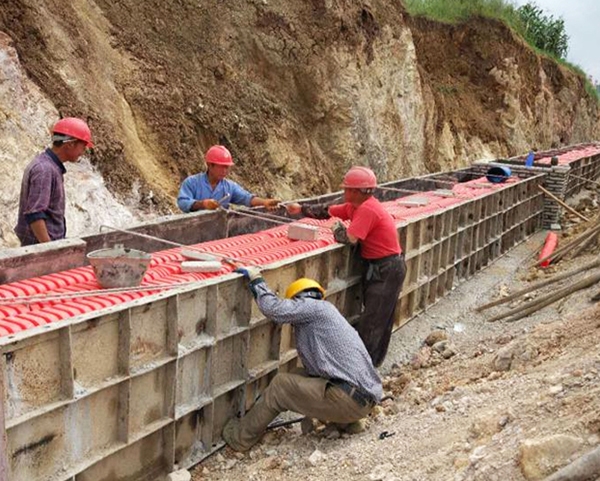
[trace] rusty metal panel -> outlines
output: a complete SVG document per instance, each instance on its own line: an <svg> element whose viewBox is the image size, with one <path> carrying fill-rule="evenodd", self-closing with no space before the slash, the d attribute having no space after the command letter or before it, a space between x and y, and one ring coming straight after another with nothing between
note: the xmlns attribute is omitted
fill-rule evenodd
<svg viewBox="0 0 600 481"><path fill-rule="evenodd" d="M210 453L213 447L212 442L212 423L211 410L208 406L179 418L175 424L175 444L174 463L181 467L190 467L197 463Z"/></svg>
<svg viewBox="0 0 600 481"><path fill-rule="evenodd" d="M171 411L173 404L173 389L172 382L175 377L175 363L172 362L151 370L144 374L134 376L131 380L129 419L129 433L133 439L144 435L153 428L155 423L170 419L175 415Z"/></svg>
<svg viewBox="0 0 600 481"><path fill-rule="evenodd" d="M227 392L215 399L212 409L213 409L213 418L212 443L215 444L220 441L223 428L227 421L231 418L238 415L242 411L243 389L241 388L237 388Z"/></svg>
<svg viewBox="0 0 600 481"><path fill-rule="evenodd" d="M5 352L5 369L3 373L6 388L5 412L7 421L60 401L64 398L62 385L63 379L61 367L60 342L60 335L57 331L43 335L36 336L35 341L21 345L17 344L16 348Z"/></svg>
<svg viewBox="0 0 600 481"><path fill-rule="evenodd" d="M136 370L141 368L148 363L154 362L169 356L167 341L167 300L163 299L152 303L148 303L138 307L131 308L131 334L130 357L131 369Z"/></svg>
<svg viewBox="0 0 600 481"><path fill-rule="evenodd" d="M265 323L254 327L250 330L249 337L249 349L246 363L251 377L257 377L263 370L271 368L276 368L279 355L280 337L281 327L269 321Z"/></svg>
<svg viewBox="0 0 600 481"><path fill-rule="evenodd" d="M72 339L73 371L76 384L76 390L83 391L96 388L106 381L120 374L119 365L119 314L115 313L106 317L95 319L73 326L72 331Z"/></svg>
<svg viewBox="0 0 600 481"><path fill-rule="evenodd" d="M176 417L178 417L200 407L210 401L211 397L211 374L210 369L212 348L203 348L187 354L179 358L177 368Z"/></svg>
<svg viewBox="0 0 600 481"><path fill-rule="evenodd" d="M76 475L76 481L130 480L163 481L170 468L170 463L165 454L165 447L169 440L165 438L168 430L160 430L144 438L104 457L95 464Z"/></svg>
<svg viewBox="0 0 600 481"><path fill-rule="evenodd" d="M247 335L247 331L219 340L214 349L214 354L212 358L212 378L213 388L229 389L228 385L234 385L243 383L246 377L246 364L248 344Z"/></svg>
<svg viewBox="0 0 600 481"><path fill-rule="evenodd" d="M249 324L251 308L251 296L244 284L241 278L234 279L217 284L217 303L215 316L216 328L216 336L221 336L236 332L242 328L246 328Z"/></svg>
<svg viewBox="0 0 600 481"><path fill-rule="evenodd" d="M207 287L184 293L178 295L178 301L177 314L178 318L177 327L177 337L179 344L186 347L190 347L204 336L209 336L213 334L208 331L209 293L211 288ZM210 297L214 297L213 293Z"/></svg>

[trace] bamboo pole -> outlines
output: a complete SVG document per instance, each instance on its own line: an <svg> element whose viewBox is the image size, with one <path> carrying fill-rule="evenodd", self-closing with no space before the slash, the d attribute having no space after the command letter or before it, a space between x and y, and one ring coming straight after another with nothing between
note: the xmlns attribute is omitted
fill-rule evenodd
<svg viewBox="0 0 600 481"><path fill-rule="evenodd" d="M487 321L492 322L506 318L506 322L514 322L545 307L570 294L577 291L588 287L600 281L600 272L583 279L574 284L547 295L501 314L494 316Z"/></svg>
<svg viewBox="0 0 600 481"><path fill-rule="evenodd" d="M581 214L574 209L569 206L564 202L557 197L555 195L548 191L540 185L538 185L538 187L543 193L551 198L568 211L572 213L580 218L585 221L590 221L586 217Z"/></svg>
<svg viewBox="0 0 600 481"><path fill-rule="evenodd" d="M562 468L543 480L544 481L584 481L590 479L595 479L600 477L600 445L594 449L588 452L571 463Z"/></svg>
<svg viewBox="0 0 600 481"><path fill-rule="evenodd" d="M411 195L416 194L422 194L420 195L426 194L442 196L440 194L436 194L436 191L417 191L406 189L395 188L389 187L377 186L377 189L394 192L402 193L406 193ZM451 197L446 195L443 197L447 197L461 199L471 199L470 197L462 196L454 193ZM401 198L394 200L403 200Z"/></svg>
<svg viewBox="0 0 600 481"><path fill-rule="evenodd" d="M68 300L77 298L101 296L113 294L123 294L136 292L157 291L168 289L191 287L199 285L202 281L194 281L192 282L154 285L119 288L98 289L94 290L71 292L48 294L41 294L26 296L20 296L0 298L0 305L21 304L27 304Z"/></svg>
<svg viewBox="0 0 600 481"><path fill-rule="evenodd" d="M331 227L320 225L310 224L293 219L263 212L250 211L249 209L241 208L238 207L234 209L230 208L224 209L229 213L237 214L243 216L281 225L288 225L295 223L318 228L318 229L331 234Z"/></svg>
<svg viewBox="0 0 600 481"><path fill-rule="evenodd" d="M563 255L567 252L575 247L580 243L586 240L588 236L595 232L600 232L600 223L598 225L587 230L579 236L555 251L550 255L536 261L527 267L534 267L548 259L553 260L557 257Z"/></svg>
<svg viewBox="0 0 600 481"><path fill-rule="evenodd" d="M595 241L599 233L600 232L596 231L590 234L588 238L587 238L576 247L571 253L571 258L575 258Z"/></svg>
<svg viewBox="0 0 600 481"><path fill-rule="evenodd" d="M551 284L558 282L581 272L600 266L600 259L598 259L592 263L570 271L565 273L560 274L539 282L515 292L508 296L488 303L478 307L474 310L477 312L509 302L523 295L534 291Z"/></svg>
<svg viewBox="0 0 600 481"><path fill-rule="evenodd" d="M201 249L192 245L186 245L168 240L158 237L125 229L121 229L104 224L100 226L100 230L104 228L123 233L164 243L164 244L192 250L204 254L210 255L221 259L226 262L234 261L239 264L260 267L256 264L237 259L227 255Z"/></svg>
<svg viewBox="0 0 600 481"><path fill-rule="evenodd" d="M600 186L600 182L595 180L587 179L584 177L578 176L573 174L569 174L570 177L573 177L577 179L583 180L587 182L595 184Z"/></svg>

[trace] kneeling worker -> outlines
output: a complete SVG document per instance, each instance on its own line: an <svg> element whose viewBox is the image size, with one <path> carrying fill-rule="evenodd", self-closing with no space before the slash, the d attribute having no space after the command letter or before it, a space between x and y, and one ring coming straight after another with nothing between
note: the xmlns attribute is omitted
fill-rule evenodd
<svg viewBox="0 0 600 481"><path fill-rule="evenodd" d="M177 201L178 206L184 213L205 209L212 210L217 209L221 206L227 208L230 203L249 207L262 206L272 209L278 206L279 200L257 197L243 188L237 183L226 178L231 168L234 164L231 154L228 149L220 145L214 145L206 152L205 159L207 166L207 172L193 175L185 179L181 186Z"/></svg>
<svg viewBox="0 0 600 481"><path fill-rule="evenodd" d="M382 396L381 381L359 336L334 305L324 300L325 291L315 280L303 278L291 283L286 292L286 299L279 298L270 290L257 267L245 267L237 270L249 279L249 286L262 313L272 321L279 324L288 323L294 325L297 351L305 370L301 373L278 373L247 414L242 419L232 418L223 429L223 438L230 447L237 451L246 451L259 441L271 421L281 412L288 410L300 413L308 417L339 424L350 424L366 417Z"/></svg>

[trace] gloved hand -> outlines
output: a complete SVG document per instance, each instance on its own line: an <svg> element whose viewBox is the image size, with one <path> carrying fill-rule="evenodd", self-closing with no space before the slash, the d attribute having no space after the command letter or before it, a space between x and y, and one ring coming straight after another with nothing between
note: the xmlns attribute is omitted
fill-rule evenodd
<svg viewBox="0 0 600 481"><path fill-rule="evenodd" d="M259 267L253 266L241 266L236 268L234 272L242 274L246 278L250 281L252 281L262 277L261 271Z"/></svg>
<svg viewBox="0 0 600 481"><path fill-rule="evenodd" d="M346 244L350 242L347 235L347 230L341 221L336 221L331 227L332 233L333 231L334 238L337 242Z"/></svg>
<svg viewBox="0 0 600 481"><path fill-rule="evenodd" d="M220 206L219 202L214 199L206 199L202 200L202 205L203 209L210 210L214 210L219 208Z"/></svg>

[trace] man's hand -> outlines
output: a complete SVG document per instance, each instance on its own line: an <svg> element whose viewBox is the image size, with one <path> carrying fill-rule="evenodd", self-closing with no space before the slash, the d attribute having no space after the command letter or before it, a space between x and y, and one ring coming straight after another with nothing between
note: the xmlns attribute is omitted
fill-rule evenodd
<svg viewBox="0 0 600 481"><path fill-rule="evenodd" d="M291 215L296 215L301 213L302 209L301 205L298 203L290 203L285 206L287 213Z"/></svg>
<svg viewBox="0 0 600 481"><path fill-rule="evenodd" d="M219 202L213 199L204 199L195 201L190 210L194 212L200 210L217 210L220 206Z"/></svg>
<svg viewBox="0 0 600 481"><path fill-rule="evenodd" d="M219 202L214 199L206 199L202 200L202 205L204 209L209 210L214 210L219 208L220 206Z"/></svg>
<svg viewBox="0 0 600 481"><path fill-rule="evenodd" d="M270 211L277 209L281 201L276 199L265 199L264 204L263 204L266 209Z"/></svg>
<svg viewBox="0 0 600 481"><path fill-rule="evenodd" d="M333 231L334 238L337 242L346 244L350 243L350 239L348 237L347 231L345 227L341 221L336 221L331 227L332 233Z"/></svg>
<svg viewBox="0 0 600 481"><path fill-rule="evenodd" d="M242 274L246 278L250 281L256 280L262 276L260 268L253 266L241 266L236 268L234 272Z"/></svg>

